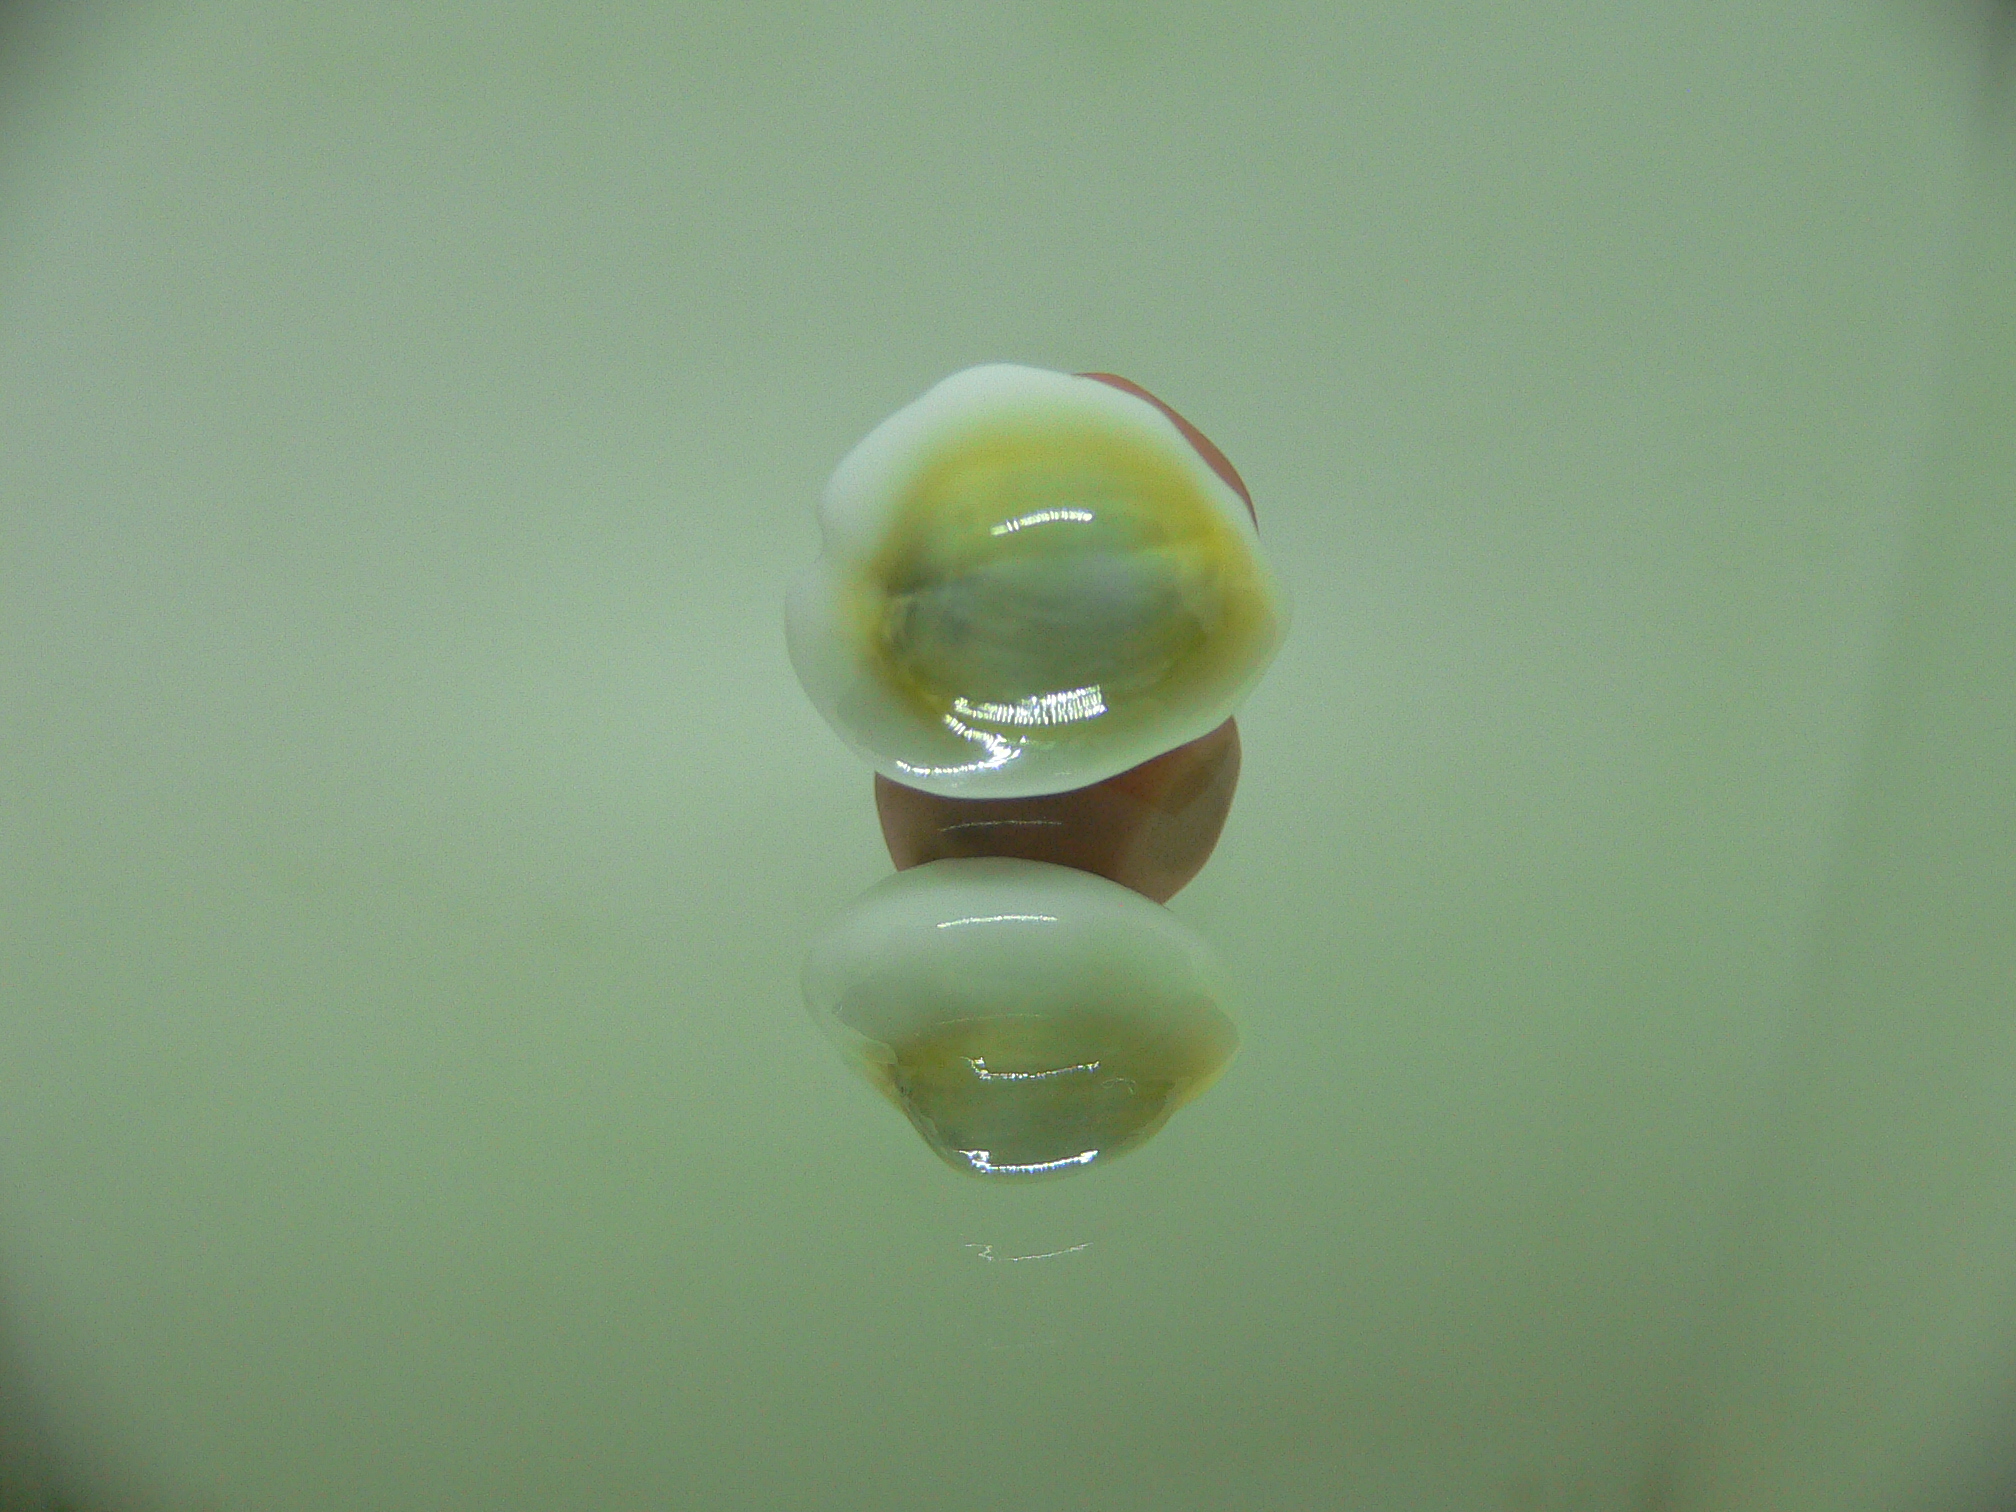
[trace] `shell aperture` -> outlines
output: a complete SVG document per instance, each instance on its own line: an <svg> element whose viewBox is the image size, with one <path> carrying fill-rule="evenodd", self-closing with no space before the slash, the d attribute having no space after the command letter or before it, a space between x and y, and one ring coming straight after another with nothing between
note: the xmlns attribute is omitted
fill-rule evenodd
<svg viewBox="0 0 2016 1512"><path fill-rule="evenodd" d="M1090 786L1221 726L1266 666L1285 631L1286 600L1261 556L1249 504L1159 403L1107 380L997 363L954 374L874 429L838 467L820 504L824 553L793 589L786 621L790 651L801 681L833 728L887 779L919 790L976 797L1030 796Z"/></svg>

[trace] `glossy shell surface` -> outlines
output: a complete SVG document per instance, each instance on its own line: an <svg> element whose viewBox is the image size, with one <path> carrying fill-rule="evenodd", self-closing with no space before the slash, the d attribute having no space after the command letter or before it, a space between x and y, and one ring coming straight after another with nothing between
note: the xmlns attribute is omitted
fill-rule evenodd
<svg viewBox="0 0 2016 1512"><path fill-rule="evenodd" d="M1141 1144L1221 1073L1238 1045L1222 978L1209 948L1171 913L1129 889L1082 871L1022 859L936 861L890 877L856 900L815 942L804 969L804 991L813 1015L863 1076L906 1115L934 1153L968 1175L1016 1179L1080 1170Z"/></svg>
<svg viewBox="0 0 2016 1512"><path fill-rule="evenodd" d="M1129 384L997 363L956 373L874 429L837 468L819 506L824 551L790 594L786 631L793 663L815 705L847 743L889 780L929 792L998 797L1055 793L1091 785L1209 733L1224 722L1264 670L1286 629L1286 600L1261 554L1251 511L1222 455L1202 453L1170 411Z"/></svg>
<svg viewBox="0 0 2016 1512"><path fill-rule="evenodd" d="M880 825L892 860L899 870L940 859L986 856L1010 856L1074 867L1116 881L1159 903L1167 901L1196 875L1213 852L1231 806L1242 761L1236 721L1228 720L1211 733L1099 783L1057 794L979 799L924 792L875 775L874 788Z"/></svg>

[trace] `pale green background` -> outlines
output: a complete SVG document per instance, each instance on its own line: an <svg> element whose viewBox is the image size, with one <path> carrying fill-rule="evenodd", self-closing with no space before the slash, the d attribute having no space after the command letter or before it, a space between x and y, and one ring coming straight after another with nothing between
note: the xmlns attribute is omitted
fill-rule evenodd
<svg viewBox="0 0 2016 1512"><path fill-rule="evenodd" d="M1213 5L1199 0L367 6L215 0L13 16L0 89L0 1284L15 1392L87 1506L175 1509L774 1509L1030 1512L1848 1507L1993 1423L2016 1318L2006 1036L2012 547L2005 520L2011 298L1979 269L2016 265L1980 134L1988 7L1877 0ZM862 772L799 694L782 651L782 585L814 551L813 495L857 436L947 371L987 358L1126 373L1185 410L1242 468L1299 613L1290 643L1245 712L1245 781L1218 857L1176 904L1243 982L1245 1052L1219 1087L1115 1167L1020 1191L959 1180L846 1071L797 1004L795 968L814 929L886 869ZM1948 998L1883 972L1904 959L1980 1008L1917 1064ZM1939 719L1955 724L1951 782L1921 781ZM1826 1027L1865 988L1867 1036ZM1954 563L1984 575L1940 618ZM1940 870L1957 836L1981 876Z"/></svg>

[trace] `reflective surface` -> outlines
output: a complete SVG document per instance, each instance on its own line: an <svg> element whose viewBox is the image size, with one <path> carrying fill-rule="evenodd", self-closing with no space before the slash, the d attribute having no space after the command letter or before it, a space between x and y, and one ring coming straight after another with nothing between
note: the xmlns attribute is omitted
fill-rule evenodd
<svg viewBox="0 0 2016 1512"><path fill-rule="evenodd" d="M850 905L814 944L804 972L807 1004L871 1083L907 1116L934 1151L963 1173L1015 1179L1082 1171L1140 1145L1220 1074L1238 1046L1221 971L1204 943L1165 911L1118 884L1066 867L1012 859L940 860L887 879Z"/></svg>
<svg viewBox="0 0 2016 1512"><path fill-rule="evenodd" d="M0 1339L83 1508L145 1512L867 1509L871 1512L1645 1512L1829 1512L2007 1441L2009 1097L2007 656L2005 370L1940 381L1955 331L1993 346L2005 316L1954 303L1983 41L1966 6L1836 0L1475 6L1135 3L371 6L186 0L171 7L64 6L0 79ZM1211 941L1240 987L1241 1053L1222 1080L1111 1169L1031 1183L957 1178L841 1066L799 1001L806 944L889 866L864 773L801 695L777 630L779 596L818 549L809 501L851 445L947 372L1001 355L1069 372L1110 366L1173 400L1238 459L1299 618L1238 720L1248 759L1232 824L1171 911ZM1973 394L1980 495L1928 495L1946 417Z"/></svg>
<svg viewBox="0 0 2016 1512"><path fill-rule="evenodd" d="M1010 856L1083 868L1165 903L1197 874L1218 842L1238 784L1241 758L1236 721L1229 720L1210 734L1090 787L1028 798L972 799L927 793L875 776L873 792L885 842L898 869L951 857Z"/></svg>

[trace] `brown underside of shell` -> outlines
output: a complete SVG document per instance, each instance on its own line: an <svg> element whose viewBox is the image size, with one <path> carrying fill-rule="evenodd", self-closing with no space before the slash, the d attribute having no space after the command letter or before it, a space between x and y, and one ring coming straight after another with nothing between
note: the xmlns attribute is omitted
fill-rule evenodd
<svg viewBox="0 0 2016 1512"><path fill-rule="evenodd" d="M1061 793L1027 797L978 799L928 793L876 776L873 785L885 843L898 871L941 859L1001 856L1069 866L1107 878L1164 903L1195 876L1214 850L1234 797L1240 768L1240 744L1235 721L1228 719L1211 733L1094 785Z"/></svg>

